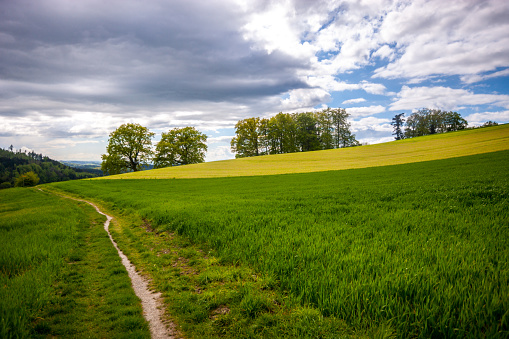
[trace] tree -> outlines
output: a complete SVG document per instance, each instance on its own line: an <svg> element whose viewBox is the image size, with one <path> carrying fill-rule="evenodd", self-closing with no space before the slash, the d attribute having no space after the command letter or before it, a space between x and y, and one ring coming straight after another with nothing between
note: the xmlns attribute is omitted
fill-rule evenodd
<svg viewBox="0 0 509 339"><path fill-rule="evenodd" d="M108 141L107 153L101 156L103 161L101 167L102 171L106 174L118 174L123 172L140 170L147 166L153 153L151 148L152 144L151 139L155 134L139 124L129 123L122 125L112 132Z"/></svg>
<svg viewBox="0 0 509 339"><path fill-rule="evenodd" d="M159 168L171 166L191 164L204 162L205 154L207 147L206 143L207 137L206 135L200 132L193 127L186 127L182 128L175 128L166 133L162 133L162 138L156 147L156 155L154 159L154 167Z"/></svg>
<svg viewBox="0 0 509 339"><path fill-rule="evenodd" d="M405 113L401 113L396 115L395 116L392 120L391 125L393 125L394 129L394 131L393 135L395 135L395 140L400 140L404 138L404 134L402 130L402 127L404 123L405 119L403 118L404 114Z"/></svg>
<svg viewBox="0 0 509 339"><path fill-rule="evenodd" d="M408 117L406 122L405 137L409 138L414 137L460 130L465 128L468 124L466 120L461 117L461 115L456 112L448 112L435 109L430 109L424 108L414 113L409 117Z"/></svg>
<svg viewBox="0 0 509 339"><path fill-rule="evenodd" d="M488 121L484 123L481 127L485 127L498 126L498 123L493 121Z"/></svg>
<svg viewBox="0 0 509 339"><path fill-rule="evenodd" d="M456 112L446 112L445 115L444 123L446 130L446 132L462 130L466 128L468 124L468 122L463 118L462 118L460 114Z"/></svg>
<svg viewBox="0 0 509 339"><path fill-rule="evenodd" d="M313 113L308 112L299 114L296 117L297 137L297 141L300 151L304 152L309 151L320 150L320 144L318 136L317 122Z"/></svg>
<svg viewBox="0 0 509 339"><path fill-rule="evenodd" d="M259 155L259 140L260 118L247 118L249 119L239 120L235 126L235 131L236 135L231 141L231 148L232 152L236 153L236 158L256 156Z"/></svg>
<svg viewBox="0 0 509 339"><path fill-rule="evenodd" d="M25 187L34 186L38 184L40 179L37 175L37 174L32 171L26 173L21 175L17 178L16 177L15 186L18 187Z"/></svg>
<svg viewBox="0 0 509 339"><path fill-rule="evenodd" d="M350 128L350 123L348 123L347 119L349 116L345 109L339 108L330 110L332 117L334 131L333 134L334 140L334 144L335 148L357 146L361 144L355 139L355 135L351 133Z"/></svg>
<svg viewBox="0 0 509 339"><path fill-rule="evenodd" d="M327 108L319 112L316 112L315 115L317 123L317 128L319 133L319 137L321 149L330 149L334 148L334 144L333 131L334 131L333 124L331 109Z"/></svg>

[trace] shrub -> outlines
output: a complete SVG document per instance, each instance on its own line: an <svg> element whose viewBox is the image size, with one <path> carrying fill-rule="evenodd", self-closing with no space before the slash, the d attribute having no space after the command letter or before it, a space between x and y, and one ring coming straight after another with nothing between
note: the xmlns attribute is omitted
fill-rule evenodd
<svg viewBox="0 0 509 339"><path fill-rule="evenodd" d="M37 185L40 179L39 178L35 172L31 171L17 177L15 183L16 188L17 187L24 187L33 186Z"/></svg>

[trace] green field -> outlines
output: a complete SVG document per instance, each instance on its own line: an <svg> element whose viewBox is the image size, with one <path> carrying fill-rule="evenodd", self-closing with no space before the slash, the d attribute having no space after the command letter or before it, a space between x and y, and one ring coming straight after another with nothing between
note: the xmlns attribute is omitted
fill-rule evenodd
<svg viewBox="0 0 509 339"><path fill-rule="evenodd" d="M42 189L93 200L117 220L109 226L114 239L141 273L152 279L152 287L162 293L167 309L166 317L175 322L178 331L188 338L333 338L434 337L509 338L509 125L505 125L345 149L247 158L126 174L107 178L47 184ZM34 189L9 189L0 191L0 317L0 337L149 337L148 328L123 266L102 225L104 219L88 205Z"/></svg>
<svg viewBox="0 0 509 339"><path fill-rule="evenodd" d="M508 337L509 328L509 150L448 159L379 167L311 173L224 178L172 180L92 180L50 184L55 188L98 201L114 214L132 220L143 220L151 232L145 231L140 221L125 226L126 235L117 234L121 244L154 279L156 287L176 299L167 301L180 325L194 337L225 335L229 336L290 337L294 336L335 337L333 327L344 321L344 334L375 336L383 333L400 337ZM164 253L152 249L171 242L175 235L200 246L216 259L204 273L197 272L186 279L193 282L193 287L185 289L172 283L169 277L179 258L164 261ZM265 288L285 297L283 301L246 292L237 297L219 298L213 288L226 281L225 274L212 274L222 266L246 267L270 282ZM311 320L307 322L311 332L287 327L286 319L292 321L292 307L302 307ZM213 315L220 303L232 311L227 314ZM209 325L208 332L194 332L193 327ZM409 140L418 151L422 146L417 141ZM507 127L491 130L507 134ZM430 143L439 137L429 137L423 141ZM476 131L466 131L464 135L478 135ZM187 256L192 266L195 254ZM313 332L312 326L321 327L319 332ZM243 328L234 327L237 320Z"/></svg>
<svg viewBox="0 0 509 339"><path fill-rule="evenodd" d="M386 143L357 147L309 152L304 152L236 159L196 164L130 173L107 177L107 179L141 179L200 178L242 176L267 175L316 172L391 165L443 159L454 157L486 153L509 149L509 124L500 126L460 131L408 139Z"/></svg>
<svg viewBox="0 0 509 339"><path fill-rule="evenodd" d="M0 238L2 242L0 249L0 338L69 337L108 337L145 338L150 337L147 324L143 317L140 302L132 290L129 278L103 227L105 217L98 215L91 206L55 196L35 189L14 188L0 191Z"/></svg>

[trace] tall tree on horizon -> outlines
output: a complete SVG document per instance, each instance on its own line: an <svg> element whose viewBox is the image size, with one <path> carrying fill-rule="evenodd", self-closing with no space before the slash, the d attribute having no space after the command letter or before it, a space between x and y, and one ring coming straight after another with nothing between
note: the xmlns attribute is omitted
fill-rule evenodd
<svg viewBox="0 0 509 339"><path fill-rule="evenodd" d="M391 125L393 126L394 130L395 140L399 140L404 139L405 136L403 131L402 128L405 121L404 117L403 119L404 113L402 113L395 115L395 116L392 120Z"/></svg>

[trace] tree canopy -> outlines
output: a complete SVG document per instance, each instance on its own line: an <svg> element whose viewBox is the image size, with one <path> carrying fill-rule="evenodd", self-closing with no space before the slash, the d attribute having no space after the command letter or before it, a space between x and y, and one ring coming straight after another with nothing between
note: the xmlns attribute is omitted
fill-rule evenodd
<svg viewBox="0 0 509 339"><path fill-rule="evenodd" d="M139 124L132 123L128 123L122 125L110 134L107 149L107 154L102 155L102 163L101 168L105 174L117 174L130 171L137 171L148 165L153 154L152 147L152 143L151 139L155 134Z"/></svg>
<svg viewBox="0 0 509 339"><path fill-rule="evenodd" d="M360 145L350 130L350 125L347 120L349 114L343 109L339 108L335 109L328 108L321 111L289 114L281 112L268 119L250 118L238 121L235 127L235 136L231 141L231 150L235 153L237 158L261 155L301 152L355 146Z"/></svg>
<svg viewBox="0 0 509 339"><path fill-rule="evenodd" d="M156 154L154 160L154 167L158 168L171 166L182 165L204 162L207 146L206 144L207 136L194 128L194 127L173 128L167 133L162 133L162 138L156 147Z"/></svg>
<svg viewBox="0 0 509 339"><path fill-rule="evenodd" d="M469 123L464 119L463 119L459 113L450 111L448 112L440 110L424 108L409 116L406 121L405 138L409 138L439 133L443 133L465 129Z"/></svg>

